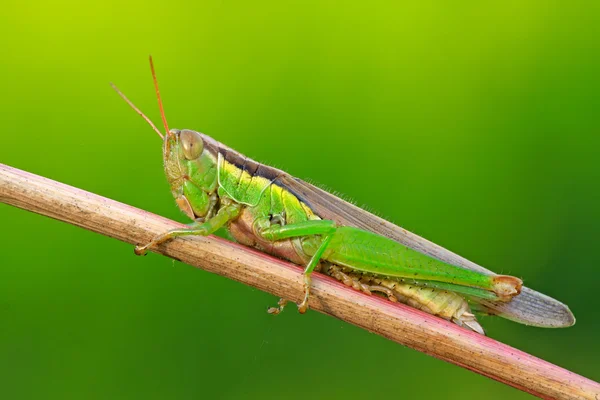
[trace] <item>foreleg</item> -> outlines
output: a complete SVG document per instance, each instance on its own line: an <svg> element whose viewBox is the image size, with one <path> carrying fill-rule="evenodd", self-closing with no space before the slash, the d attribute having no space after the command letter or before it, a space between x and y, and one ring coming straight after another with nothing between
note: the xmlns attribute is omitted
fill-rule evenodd
<svg viewBox="0 0 600 400"><path fill-rule="evenodd" d="M180 236L196 235L205 236L210 235L230 221L238 216L241 209L240 205L234 203L221 208L214 217L211 218L202 223L195 222L189 225L189 229L174 229L157 236L144 246L136 246L135 251L135 255L145 255L149 249L153 248L167 241Z"/></svg>

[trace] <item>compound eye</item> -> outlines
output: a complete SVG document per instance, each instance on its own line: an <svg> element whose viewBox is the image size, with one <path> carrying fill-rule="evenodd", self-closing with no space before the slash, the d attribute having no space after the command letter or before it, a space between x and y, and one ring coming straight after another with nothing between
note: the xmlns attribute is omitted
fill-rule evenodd
<svg viewBox="0 0 600 400"><path fill-rule="evenodd" d="M193 160L198 158L201 154L203 150L203 142L201 137L199 133L194 131L188 130L182 130L180 133L180 141L182 145L184 156L189 160Z"/></svg>

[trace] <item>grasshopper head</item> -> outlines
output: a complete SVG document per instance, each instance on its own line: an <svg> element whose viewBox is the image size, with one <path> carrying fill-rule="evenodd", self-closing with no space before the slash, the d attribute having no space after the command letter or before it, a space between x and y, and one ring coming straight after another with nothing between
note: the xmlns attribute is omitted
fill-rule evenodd
<svg viewBox="0 0 600 400"><path fill-rule="evenodd" d="M193 219L205 217L214 205L214 196L217 186L217 180L216 155L204 144L204 135L192 130L182 129L184 130L171 129L164 138L163 151L165 173L173 194L180 209L188 216Z"/></svg>

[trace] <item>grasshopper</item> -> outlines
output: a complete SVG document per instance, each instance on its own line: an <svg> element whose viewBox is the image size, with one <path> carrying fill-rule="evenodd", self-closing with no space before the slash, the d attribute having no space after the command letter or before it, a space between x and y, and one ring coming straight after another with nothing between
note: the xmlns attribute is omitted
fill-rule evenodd
<svg viewBox="0 0 600 400"><path fill-rule="evenodd" d="M561 327L573 325L575 320L567 306L545 295L522 287L522 280L513 276L494 274L474 264L459 265L457 256L313 185L291 176L286 172L257 162L204 134L188 129L169 129L151 56L150 65L165 133L161 132L117 87L111 84L117 92L153 129L161 138L165 173L177 205L193 222L187 228L168 231L135 248L135 254L142 255L169 240L186 235L209 235L224 227L234 240L304 267L304 296L297 309L302 313L307 312L313 271L317 270L367 294L377 293L395 302L402 302L484 335L475 314L493 314L525 324L546 327ZM281 298L279 306L268 309L271 314L279 314L288 302Z"/></svg>

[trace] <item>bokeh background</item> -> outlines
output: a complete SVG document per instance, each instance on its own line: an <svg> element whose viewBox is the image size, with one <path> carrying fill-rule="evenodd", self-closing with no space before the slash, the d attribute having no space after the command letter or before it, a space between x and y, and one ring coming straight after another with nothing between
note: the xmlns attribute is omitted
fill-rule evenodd
<svg viewBox="0 0 600 400"><path fill-rule="evenodd" d="M492 337L595 380L600 379L599 224L600 3L588 1L431 1L391 4L376 2L70 1L34 2L7 0L0 15L0 74L1 162L185 222L172 199L162 171L160 141L149 128L107 85L112 80L156 122L160 122L146 57L154 56L170 126L200 130L256 159L336 189L404 227L493 270L523 277L527 285L568 303L579 321L572 329L550 330L523 326L504 320L484 318L483 323ZM346 399L375 397L471 399L519 399L531 396L312 311L302 317L291 308L279 317L267 316L266 309L277 301L273 296L160 256L134 257L132 246L53 220L0 204L0 397L7 399L179 399L224 398Z"/></svg>

